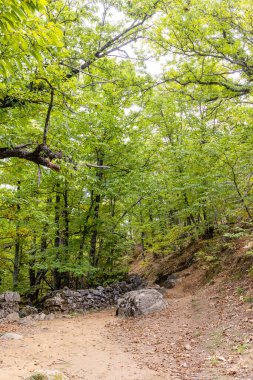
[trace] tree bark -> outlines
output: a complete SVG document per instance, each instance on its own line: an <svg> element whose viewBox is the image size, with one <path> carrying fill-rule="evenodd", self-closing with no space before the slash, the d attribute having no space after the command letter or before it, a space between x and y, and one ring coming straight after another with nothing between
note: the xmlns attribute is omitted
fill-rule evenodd
<svg viewBox="0 0 253 380"><path fill-rule="evenodd" d="M94 201L93 223L93 227L91 235L90 244L90 249L89 253L91 265L95 267L96 265L96 254L97 244L98 230L99 212L101 199L101 195L96 193ZM102 169L98 168L96 174L96 181L98 185L98 187L100 187L103 177L103 173ZM104 165L103 159L103 155L101 152L97 152L97 166L101 167L102 166Z"/></svg>
<svg viewBox="0 0 253 380"><path fill-rule="evenodd" d="M20 189L21 183L22 182L18 181L17 188L17 198L18 196L17 209L16 216L17 220L16 225L16 235L15 250L14 259L13 278L13 289L16 290L18 286L19 272L20 252L20 235L19 230L20 226L19 219L20 203Z"/></svg>
<svg viewBox="0 0 253 380"><path fill-rule="evenodd" d="M9 147L0 148L0 159L10 158L14 157L27 160L51 169L55 171L59 171L60 167L56 164L52 164L51 160L57 158L62 158L62 153L58 152L54 153L46 145L42 144L37 145L37 147L33 150L27 150L27 147L32 144L25 144L18 146L9 148Z"/></svg>
<svg viewBox="0 0 253 380"><path fill-rule="evenodd" d="M60 236L60 197L59 188L60 186L58 182L56 185L55 210L55 226L56 230L55 237L54 246L56 251L55 258L57 262L59 259ZM61 275L57 267L54 270L54 288L56 289L60 289L61 285ZM58 266L58 261L57 264Z"/></svg>

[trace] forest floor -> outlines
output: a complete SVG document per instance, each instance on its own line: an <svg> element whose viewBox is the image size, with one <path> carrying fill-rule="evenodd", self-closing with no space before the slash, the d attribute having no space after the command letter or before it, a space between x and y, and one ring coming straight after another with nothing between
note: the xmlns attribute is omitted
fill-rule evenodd
<svg viewBox="0 0 253 380"><path fill-rule="evenodd" d="M34 322L30 325L9 324L0 326L0 331L15 332L24 335L22 340L0 341L0 380L14 380L23 379L36 370L45 369L57 369L66 374L69 379L98 380L219 380L227 379L240 380L253 380L253 297L250 280L232 281L221 275L210 285L200 287L195 285L198 281L198 272L189 270L184 271L175 288L167 291L168 309L152 315L134 319L116 319L114 310L110 310L78 316L69 316L48 321Z"/></svg>

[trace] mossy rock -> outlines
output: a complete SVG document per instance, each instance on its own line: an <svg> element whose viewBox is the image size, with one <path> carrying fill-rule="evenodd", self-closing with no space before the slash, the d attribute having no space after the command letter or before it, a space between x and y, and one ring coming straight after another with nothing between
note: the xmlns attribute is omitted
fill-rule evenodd
<svg viewBox="0 0 253 380"><path fill-rule="evenodd" d="M51 370L49 371L40 371L33 374L33 375L26 379L27 380L67 380L67 377L62 373L58 371L55 371Z"/></svg>

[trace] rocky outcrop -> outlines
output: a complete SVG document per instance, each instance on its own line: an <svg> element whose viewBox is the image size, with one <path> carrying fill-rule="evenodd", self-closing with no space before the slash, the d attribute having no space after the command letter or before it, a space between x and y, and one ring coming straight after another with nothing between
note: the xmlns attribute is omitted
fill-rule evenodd
<svg viewBox="0 0 253 380"><path fill-rule="evenodd" d="M92 309L98 310L116 304L118 299L125 293L135 289L141 289L144 285L140 276L131 276L128 281L119 282L106 287L99 286L94 289L90 288L90 289L71 290L66 287L64 289L51 292L42 300L41 308L47 313L62 312L66 313L73 312L83 312Z"/></svg>
<svg viewBox="0 0 253 380"><path fill-rule="evenodd" d="M164 299L162 293L154 289L142 289L140 290L132 291L125 294L124 297L119 299L118 301L116 315L119 316L131 317L135 317L147 314L161 310L165 309L167 305Z"/></svg>
<svg viewBox="0 0 253 380"><path fill-rule="evenodd" d="M16 292L11 292L10 291L0 294L0 319L2 319L8 317L8 315L17 315L19 309L20 295Z"/></svg>

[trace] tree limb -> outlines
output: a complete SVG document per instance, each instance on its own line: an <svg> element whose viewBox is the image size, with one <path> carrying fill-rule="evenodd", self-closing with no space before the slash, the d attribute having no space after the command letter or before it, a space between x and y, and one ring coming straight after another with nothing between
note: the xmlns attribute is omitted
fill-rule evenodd
<svg viewBox="0 0 253 380"><path fill-rule="evenodd" d="M59 171L60 167L56 164L52 163L51 160L57 158L62 158L62 152L58 152L54 153L46 146L48 145L40 144L32 151L26 150L25 148L28 144L23 145L10 148L8 147L0 148L0 159L15 157L27 160L51 169L55 171Z"/></svg>
<svg viewBox="0 0 253 380"><path fill-rule="evenodd" d="M100 166L98 165L87 163L86 162L86 166L90 168L97 168L106 169L110 169L110 166L106 166L104 165Z"/></svg>

